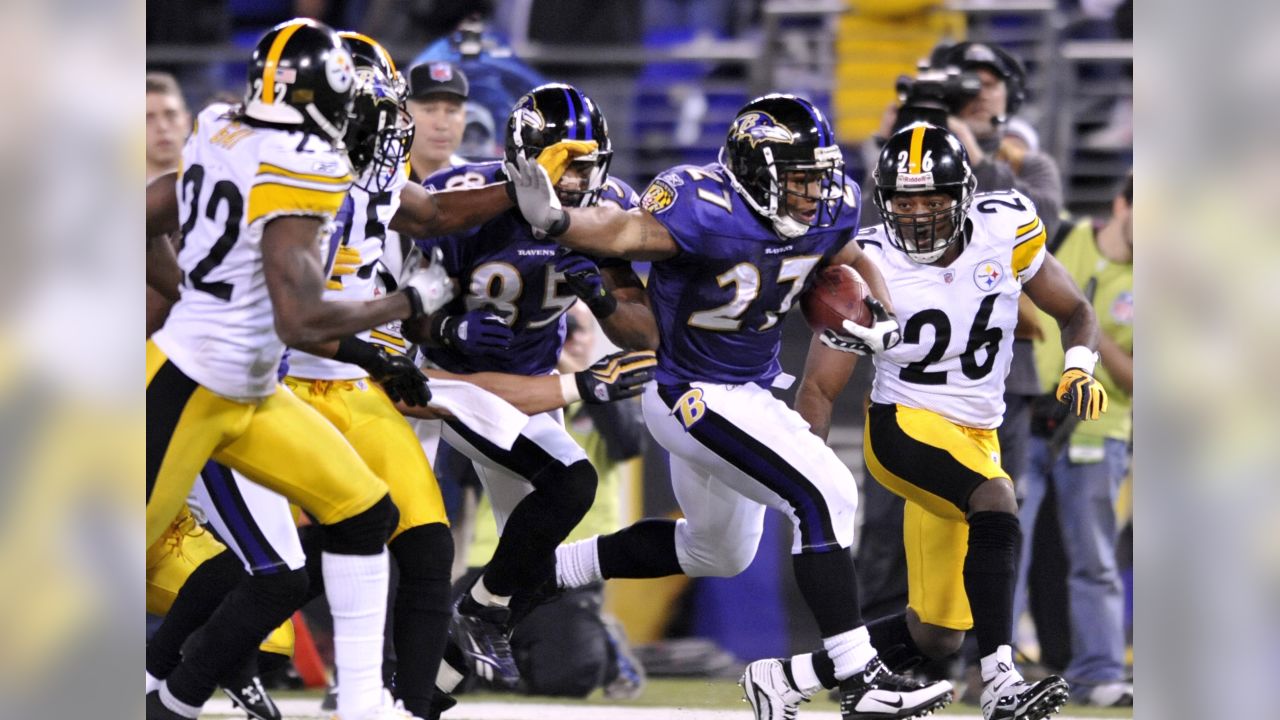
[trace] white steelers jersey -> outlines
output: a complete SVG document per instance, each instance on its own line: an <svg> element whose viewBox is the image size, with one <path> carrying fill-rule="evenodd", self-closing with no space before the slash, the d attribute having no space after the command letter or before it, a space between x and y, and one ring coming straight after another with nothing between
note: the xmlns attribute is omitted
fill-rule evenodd
<svg viewBox="0 0 1280 720"><path fill-rule="evenodd" d="M211 391L228 397L245 399L269 396L276 388L277 370L284 348L275 331L272 306L265 281L261 243L264 226L275 217L294 215L318 216L326 221L326 228L316 236L316 253L326 252L332 223L352 181L349 160L321 138L300 132L252 127L230 117L230 105L214 104L202 111L183 151L178 183L181 230L185 239L178 258L183 274L180 298L153 340L184 373Z"/></svg>
<svg viewBox="0 0 1280 720"><path fill-rule="evenodd" d="M352 186L339 214L339 221L332 238L337 245L333 265L334 274L329 278L324 296L325 301L353 301L368 300L382 294L377 274L389 233L388 226L400 205L401 192L408 181L408 168L403 164L388 188L380 192L372 193L360 187L361 183ZM354 379L368 376L364 370L353 365L296 351L289 356L289 374L294 377L325 380ZM359 333L356 337L380 345L395 353L403 353L408 345L399 335L399 320L387 326Z"/></svg>
<svg viewBox="0 0 1280 720"><path fill-rule="evenodd" d="M876 369L871 398L874 402L899 404L933 411L959 425L988 429L999 427L1003 416L1005 379L1011 365L1013 336L1022 284L1036 274L1044 260L1047 233L1030 199L1013 190L976 194L968 216L972 226L969 242L955 261L946 267L918 264L889 243L883 224L862 230L857 239L885 277L902 333L902 343L873 357Z"/></svg>

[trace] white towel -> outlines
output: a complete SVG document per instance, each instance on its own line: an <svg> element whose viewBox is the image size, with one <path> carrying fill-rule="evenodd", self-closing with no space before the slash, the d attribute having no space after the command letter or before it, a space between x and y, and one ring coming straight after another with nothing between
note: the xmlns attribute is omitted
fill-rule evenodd
<svg viewBox="0 0 1280 720"><path fill-rule="evenodd" d="M431 378L428 384L432 394L429 406L447 411L471 430L505 450L510 450L516 439L529 421L528 416L498 396L466 381L441 378Z"/></svg>

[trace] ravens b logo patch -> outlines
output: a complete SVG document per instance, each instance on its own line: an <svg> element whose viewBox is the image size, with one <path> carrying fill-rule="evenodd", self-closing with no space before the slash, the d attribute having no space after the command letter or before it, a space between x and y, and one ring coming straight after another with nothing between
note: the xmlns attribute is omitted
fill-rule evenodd
<svg viewBox="0 0 1280 720"><path fill-rule="evenodd" d="M677 193L674 187L663 179L656 179L650 183L641 198L640 205L647 212L654 214L664 212L674 204Z"/></svg>

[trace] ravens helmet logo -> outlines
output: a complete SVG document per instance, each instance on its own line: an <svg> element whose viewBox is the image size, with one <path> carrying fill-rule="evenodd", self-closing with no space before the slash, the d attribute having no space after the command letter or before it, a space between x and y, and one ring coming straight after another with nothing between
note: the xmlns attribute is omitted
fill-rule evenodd
<svg viewBox="0 0 1280 720"><path fill-rule="evenodd" d="M736 139L745 140L754 148L761 142L768 141L789 144L793 143L795 138L793 133L785 126L778 123L773 117L766 113L757 111L744 114L737 119L731 130L731 136Z"/></svg>

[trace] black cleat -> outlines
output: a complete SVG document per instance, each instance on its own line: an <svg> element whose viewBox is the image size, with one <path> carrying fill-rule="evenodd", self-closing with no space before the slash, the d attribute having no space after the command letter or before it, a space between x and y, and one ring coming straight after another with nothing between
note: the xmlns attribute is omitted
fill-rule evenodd
<svg viewBox="0 0 1280 720"><path fill-rule="evenodd" d="M159 689L146 694L145 713L145 720L189 720L186 717L170 709L164 705L159 696Z"/></svg>
<svg viewBox="0 0 1280 720"><path fill-rule="evenodd" d="M282 720L282 714L265 689L257 676L252 676L247 683L239 687L222 687L223 692L228 696L236 707L245 712L250 720Z"/></svg>
<svg viewBox="0 0 1280 720"><path fill-rule="evenodd" d="M951 683L945 680L928 683L897 675L889 671L878 658L873 658L863 670L840 682L840 708L843 720L898 720L923 717L949 704L953 697Z"/></svg>
<svg viewBox="0 0 1280 720"><path fill-rule="evenodd" d="M981 704L984 720L1042 720L1058 713L1066 702L1069 695L1068 683L1060 677L1055 675L1031 684L1013 674L1013 680L1003 685L997 685L994 681L988 683L982 694Z"/></svg>
<svg viewBox="0 0 1280 720"><path fill-rule="evenodd" d="M479 677L513 689L519 683L519 674L510 645L510 610L505 607L484 607L477 602L467 593L455 607L449 631L459 647L470 670Z"/></svg>

